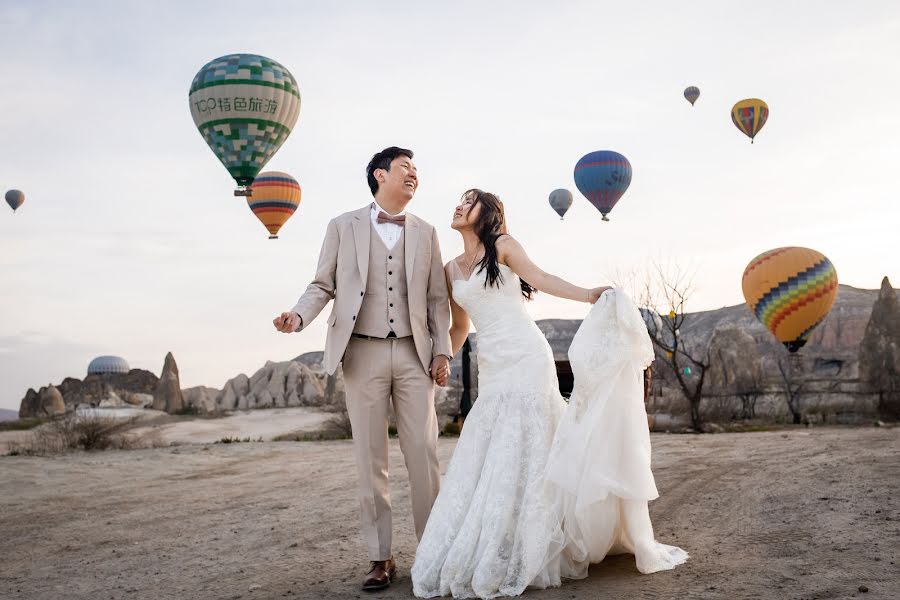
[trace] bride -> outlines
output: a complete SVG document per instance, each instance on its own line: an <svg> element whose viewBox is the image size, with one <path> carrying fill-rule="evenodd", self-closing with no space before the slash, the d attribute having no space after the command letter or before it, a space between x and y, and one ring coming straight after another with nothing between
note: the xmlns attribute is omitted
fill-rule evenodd
<svg viewBox="0 0 900 600"><path fill-rule="evenodd" d="M643 402L642 371L654 358L651 344L639 312L625 295L608 287L581 288L544 272L531 261L520 244L507 234L503 205L495 195L476 189L465 192L451 224L464 237L465 253L445 266L451 295L453 353L457 354L467 336L472 318L478 333L479 397L469 414L429 518L412 567L413 591L419 598L452 594L456 598L516 596L530 586L541 588L560 585L560 578L585 578L588 566L613 553L632 553L642 574L672 568L688 559L686 551L655 542L646 503L658 496L650 466L650 442ZM552 350L523 304L537 290L565 298L594 304L574 337L569 353L576 385L568 405L559 393Z"/></svg>

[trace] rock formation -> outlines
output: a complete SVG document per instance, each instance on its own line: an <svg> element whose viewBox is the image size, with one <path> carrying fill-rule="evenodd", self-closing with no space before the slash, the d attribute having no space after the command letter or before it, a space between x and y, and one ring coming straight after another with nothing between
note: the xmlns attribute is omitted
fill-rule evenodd
<svg viewBox="0 0 900 600"><path fill-rule="evenodd" d="M181 389L178 368L173 355L170 351L165 358L163 370L153 395L153 402L152 407L157 410L163 410L170 414L174 414L183 410L185 405L184 398Z"/></svg>
<svg viewBox="0 0 900 600"><path fill-rule="evenodd" d="M49 385L36 392L32 389L29 389L20 406L19 419L32 418L45 418L65 414L66 410L66 406L62 395L58 388L52 385Z"/></svg>
<svg viewBox="0 0 900 600"><path fill-rule="evenodd" d="M80 406L96 407L105 406L120 406L123 402L129 406L147 407L151 399L158 380L154 374L140 369L133 369L127 374L88 375L83 381L75 378L67 378L55 388L61 396L66 410L71 411ZM20 404L19 418L31 418L47 416L41 405L39 398L50 386L40 388L37 392L30 389Z"/></svg>
<svg viewBox="0 0 900 600"><path fill-rule="evenodd" d="M190 409L199 414L213 414L220 411L216 401L221 392L220 390L204 386L195 386L195 387L184 389L182 392L184 399L185 407Z"/></svg>
<svg viewBox="0 0 900 600"><path fill-rule="evenodd" d="M860 378L867 389L878 395L879 403L879 412L884 419L896 420L900 419L900 302L887 277L885 277L871 313L860 348Z"/></svg>
<svg viewBox="0 0 900 600"><path fill-rule="evenodd" d="M330 377L322 372L316 372L303 362L293 360L282 362L268 362L249 378L244 374L240 374L226 383L216 402L219 410L240 410L257 408L309 406L327 407L343 401L343 385L340 373Z"/></svg>

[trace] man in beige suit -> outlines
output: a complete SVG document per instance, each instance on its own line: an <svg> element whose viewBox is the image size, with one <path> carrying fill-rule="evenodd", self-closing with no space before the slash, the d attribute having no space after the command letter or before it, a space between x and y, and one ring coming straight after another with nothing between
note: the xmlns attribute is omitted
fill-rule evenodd
<svg viewBox="0 0 900 600"><path fill-rule="evenodd" d="M439 488L440 473L436 451L438 428L434 405L434 384L447 385L451 352L449 333L450 317L448 291L435 227L404 211L419 185L412 151L392 146L375 155L367 166L367 179L375 202L330 220L322 247L315 277L291 311L283 313L273 321L278 330L287 333L305 329L332 298L334 303L329 319L323 364L330 375L343 363L347 407L352 426L354 451L358 472L363 535L371 564L362 589L373 590L388 587L395 571L391 550L391 505L388 484L388 407L392 403L401 447L408 470L416 535L420 540Z"/></svg>

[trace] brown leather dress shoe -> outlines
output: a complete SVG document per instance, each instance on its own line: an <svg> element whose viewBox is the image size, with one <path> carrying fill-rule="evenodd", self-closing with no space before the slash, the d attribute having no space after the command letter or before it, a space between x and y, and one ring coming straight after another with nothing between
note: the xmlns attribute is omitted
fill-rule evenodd
<svg viewBox="0 0 900 600"><path fill-rule="evenodd" d="M367 575L362 587L363 591L375 591L387 588L390 584L396 572L396 567L392 558L384 561L372 561L370 570Z"/></svg>

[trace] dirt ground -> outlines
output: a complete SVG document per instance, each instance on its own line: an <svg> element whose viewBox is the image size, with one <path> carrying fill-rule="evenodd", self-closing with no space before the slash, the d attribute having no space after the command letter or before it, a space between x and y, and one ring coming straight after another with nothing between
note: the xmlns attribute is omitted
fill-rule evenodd
<svg viewBox="0 0 900 600"><path fill-rule="evenodd" d="M368 595L358 589L367 565L360 537L351 444L347 442L217 444L97 453L77 453L54 458L0 457L0 597L7 599L122 599L412 598L409 571L415 548L405 470L396 440L391 445L395 546L400 576L389 590ZM900 598L900 441L900 428L806 429L718 435L653 435L654 470L661 497L650 505L658 540L682 546L692 554L689 562L673 571L641 576L631 556L611 557L591 569L588 579L565 582L561 589L527 591L524 597L537 599L590 598L726 598L731 599ZM455 445L455 439L441 439L440 454L443 468Z"/></svg>

